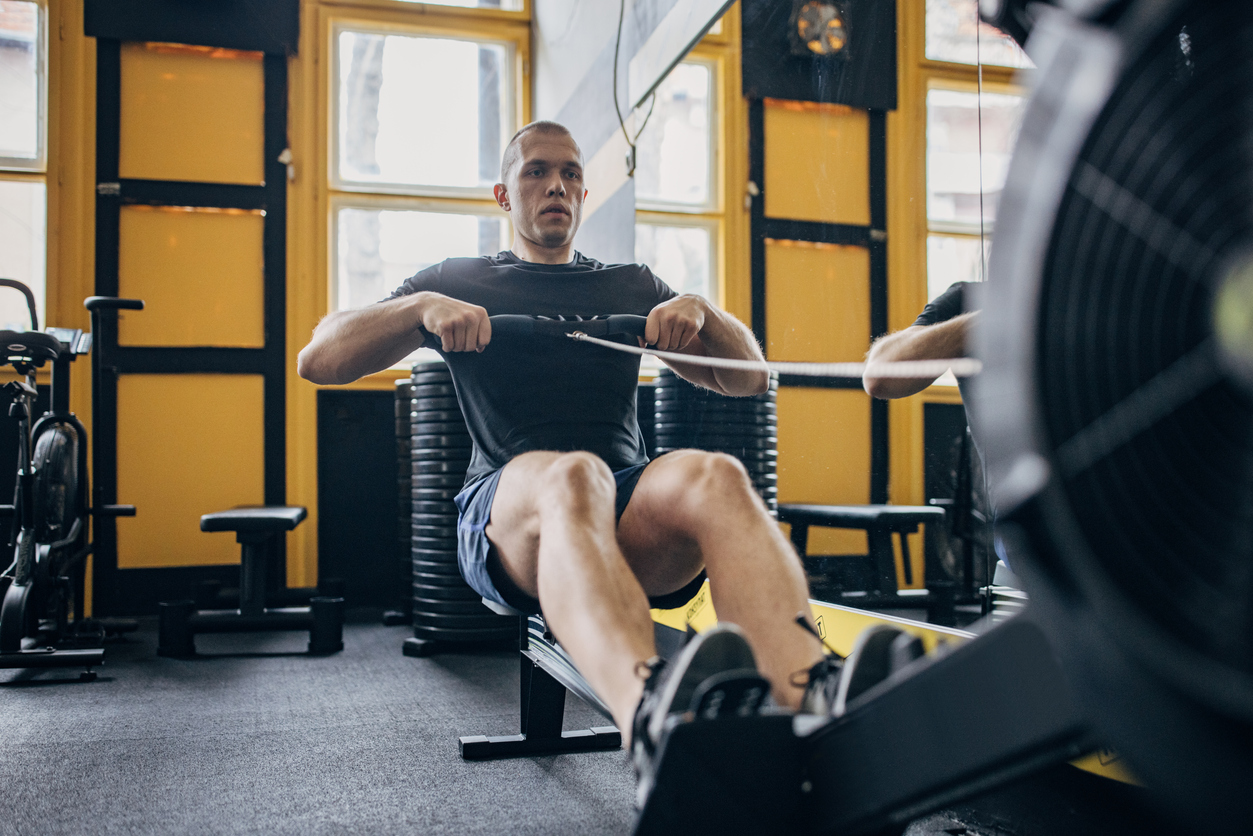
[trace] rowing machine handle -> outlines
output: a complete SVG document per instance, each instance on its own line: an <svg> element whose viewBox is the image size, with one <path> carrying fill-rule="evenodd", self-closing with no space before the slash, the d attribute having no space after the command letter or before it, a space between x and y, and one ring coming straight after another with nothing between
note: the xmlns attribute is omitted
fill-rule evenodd
<svg viewBox="0 0 1253 836"><path fill-rule="evenodd" d="M84 308L93 313L104 310L144 310L144 300L99 296L91 296L84 301Z"/></svg>
<svg viewBox="0 0 1253 836"><path fill-rule="evenodd" d="M94 515L104 517L132 517L136 516L136 507L132 505L99 505L90 510Z"/></svg>
<svg viewBox="0 0 1253 836"><path fill-rule="evenodd" d="M493 335L528 336L537 335L560 336L580 332L595 337L622 335L643 337L647 320L644 316L622 314L582 319L566 319L539 317L524 315L497 315L489 317Z"/></svg>

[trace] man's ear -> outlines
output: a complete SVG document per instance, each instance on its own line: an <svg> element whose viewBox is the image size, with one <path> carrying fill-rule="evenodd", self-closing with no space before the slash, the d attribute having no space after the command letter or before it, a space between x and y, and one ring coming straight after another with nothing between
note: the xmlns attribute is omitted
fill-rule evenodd
<svg viewBox="0 0 1253 836"><path fill-rule="evenodd" d="M497 203L506 212L510 211L509 198L507 188L503 183L499 183L494 186L493 192Z"/></svg>

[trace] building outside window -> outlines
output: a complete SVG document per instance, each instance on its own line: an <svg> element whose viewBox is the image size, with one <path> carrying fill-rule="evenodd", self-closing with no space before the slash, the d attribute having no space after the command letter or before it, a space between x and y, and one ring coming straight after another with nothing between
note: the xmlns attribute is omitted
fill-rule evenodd
<svg viewBox="0 0 1253 836"><path fill-rule="evenodd" d="M646 265L678 292L700 294L716 302L718 298L717 247L720 219L714 178L716 101L715 89L716 67L712 60L696 58L681 62L659 86L653 112L637 144L635 260Z"/></svg>
<svg viewBox="0 0 1253 836"><path fill-rule="evenodd" d="M34 293L42 325L46 281L47 221L47 128L47 11L42 3L25 0L0 0L0 277L15 279L28 285ZM22 295L10 289L0 289L0 329L28 330L29 316Z"/></svg>
<svg viewBox="0 0 1253 836"><path fill-rule="evenodd" d="M1026 99L1013 84L1013 71L1033 66L1026 55L1009 36L978 20L978 0L926 0L924 60L921 64L926 86L926 252L928 299L933 299L956 281L982 281L986 276L986 264L1000 196L1004 186Z"/></svg>
<svg viewBox="0 0 1253 836"><path fill-rule="evenodd" d="M343 23L334 31L335 77L331 165L332 211L331 310L353 308L383 299L407 277L446 258L495 254L509 245L509 223L492 198L504 145L520 125L519 106L515 100L517 43L379 28Z"/></svg>

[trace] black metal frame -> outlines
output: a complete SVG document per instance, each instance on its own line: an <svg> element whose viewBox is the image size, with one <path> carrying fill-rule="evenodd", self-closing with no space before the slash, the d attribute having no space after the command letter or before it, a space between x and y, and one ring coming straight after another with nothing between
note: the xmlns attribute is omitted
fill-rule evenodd
<svg viewBox="0 0 1253 836"><path fill-rule="evenodd" d="M95 293L104 296L118 296L119 224L121 206L131 204L230 208L264 211L264 348L165 347L149 348L119 346L116 321L107 321L93 339L111 358L99 384L93 410L93 449L94 505L104 505L116 502L117 474L117 382L121 374L180 374L213 373L262 375L264 379L264 500L267 505L286 504L286 226L287 166L278 159L287 146L287 55L264 55L264 185L257 186L119 179L121 95L120 40L100 37L97 41L96 212ZM94 612L99 615L151 611L160 599L176 597L199 580L223 577L221 567L120 570L117 562L116 525L112 519L97 519L93 571Z"/></svg>
<svg viewBox="0 0 1253 836"><path fill-rule="evenodd" d="M751 204L751 326L755 337L763 347L767 346L766 321L766 238L860 246L868 249L870 260L870 328L872 341L888 331L887 204L887 149L886 110L869 110L869 184L870 224L866 226L767 218L764 209L765 174L764 100L749 99L749 179L759 189ZM889 427L887 402L871 399L871 449L870 504L888 503L889 469ZM781 374L780 386L811 388L862 390L861 378L836 377L820 378Z"/></svg>

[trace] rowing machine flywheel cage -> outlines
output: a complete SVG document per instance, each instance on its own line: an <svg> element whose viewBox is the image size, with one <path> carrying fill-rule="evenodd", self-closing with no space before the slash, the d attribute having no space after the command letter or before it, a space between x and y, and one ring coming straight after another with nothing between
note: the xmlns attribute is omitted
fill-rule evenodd
<svg viewBox="0 0 1253 836"><path fill-rule="evenodd" d="M1095 20L1040 6L1027 47L1039 68L1001 205L977 350L986 365L975 390L973 423L985 455L1002 537L1081 700L1098 728L1177 815L1212 832L1253 832L1253 541L1253 96L1253 4L1245 0L1131 0Z"/></svg>

